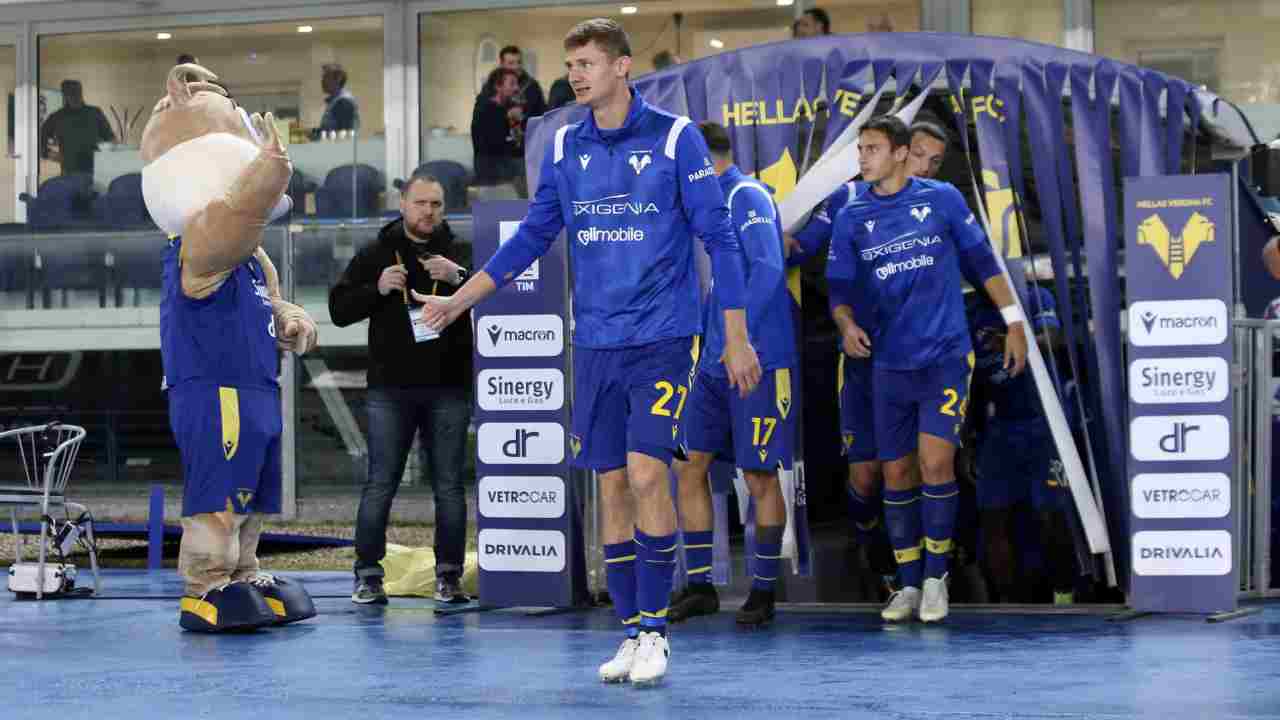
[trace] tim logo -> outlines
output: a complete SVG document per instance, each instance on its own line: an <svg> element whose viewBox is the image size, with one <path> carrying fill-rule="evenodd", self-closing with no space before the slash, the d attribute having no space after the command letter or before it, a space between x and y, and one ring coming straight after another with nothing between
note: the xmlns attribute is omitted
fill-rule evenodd
<svg viewBox="0 0 1280 720"><path fill-rule="evenodd" d="M579 156L580 165L582 169L586 170L588 166L591 158L590 154L583 154Z"/></svg>
<svg viewBox="0 0 1280 720"><path fill-rule="evenodd" d="M644 169L651 164L652 160L650 151L632 152L628 162L638 176Z"/></svg>
<svg viewBox="0 0 1280 720"><path fill-rule="evenodd" d="M1175 281L1182 276L1197 251L1203 244L1215 241L1215 227L1212 221L1198 212L1193 212L1178 234L1172 234L1158 214L1153 214L1139 224L1137 231L1137 244L1151 247Z"/></svg>
<svg viewBox="0 0 1280 720"><path fill-rule="evenodd" d="M922 224L931 212L931 206L927 205L912 207L909 213Z"/></svg>
<svg viewBox="0 0 1280 720"><path fill-rule="evenodd" d="M873 232L876 222L877 221L871 220L867 220L864 224L869 234Z"/></svg>

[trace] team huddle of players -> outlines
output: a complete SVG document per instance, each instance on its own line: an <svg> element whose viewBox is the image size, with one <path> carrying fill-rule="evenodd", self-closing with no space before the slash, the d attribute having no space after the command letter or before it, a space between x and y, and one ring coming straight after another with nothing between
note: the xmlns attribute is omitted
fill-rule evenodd
<svg viewBox="0 0 1280 720"><path fill-rule="evenodd" d="M954 186L934 180L948 149L947 132L930 121L908 127L895 117L880 117L863 127L859 138L862 180L846 183L816 208L808 222L786 241L786 265L796 265L826 247L830 310L841 334L837 385L842 445L848 464L848 510L855 567L881 577L889 599L881 615L887 621L941 621L948 613L948 570L960 492L954 476L955 449L976 436L976 496L983 534L983 563L1002 602L1028 601L1030 593L1018 571L1015 510L1030 502L1053 579L1056 602L1072 602L1072 562L1053 443L1030 373L1023 373L1026 321L1010 322L997 308L1012 305L1011 294L980 225ZM785 514L776 471L789 467L794 418L788 404L795 332L783 316L790 305L777 270L784 238L768 192L733 168L727 133L716 124L701 125L746 258L748 275L769 274L768 295L748 298L747 317L766 375L766 382L745 400L732 396L714 376L718 310L713 292L705 314L708 342L678 426L688 462L677 462L680 519L686 555L687 585L672 601L669 617L673 622L718 611L720 601L711 582L712 514L706 474L714 455L731 460L743 471L755 505L755 552L751 593L736 617L741 625L759 625L771 620ZM1049 355L1059 325L1052 294L1031 285L1035 297L1022 297L1032 327ZM967 305L960 283L963 276L976 289Z"/></svg>

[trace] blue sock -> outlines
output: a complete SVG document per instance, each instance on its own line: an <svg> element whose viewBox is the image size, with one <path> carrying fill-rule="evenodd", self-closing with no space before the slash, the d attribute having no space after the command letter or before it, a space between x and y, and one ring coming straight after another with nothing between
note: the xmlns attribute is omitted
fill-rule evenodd
<svg viewBox="0 0 1280 720"><path fill-rule="evenodd" d="M880 531L880 518L882 507L882 497L878 495L871 497L864 497L853 488L846 485L847 497L847 504L852 535L855 541L859 544L866 545L871 541L876 533Z"/></svg>
<svg viewBox="0 0 1280 720"><path fill-rule="evenodd" d="M687 583L692 584L711 584L713 531L700 531L684 532L685 554L687 569Z"/></svg>
<svg viewBox="0 0 1280 720"><path fill-rule="evenodd" d="M606 565L606 585L618 618L626 628L629 637L638 636L640 616L637 606L637 578L636 569L637 547L634 541L603 545Z"/></svg>
<svg viewBox="0 0 1280 720"><path fill-rule="evenodd" d="M924 487L921 513L924 521L925 537L925 578L941 578L946 574L952 545L952 539L958 502L958 488L956 482L952 481L944 484Z"/></svg>
<svg viewBox="0 0 1280 720"><path fill-rule="evenodd" d="M675 561L675 535L649 536L637 528L635 534L635 547L638 564L636 571L638 605L640 613L640 630L645 631L654 631L665 635L669 598L672 586Z"/></svg>
<svg viewBox="0 0 1280 720"><path fill-rule="evenodd" d="M782 537L784 526L758 526L756 534L756 549L752 589L773 592L778 574L781 556Z"/></svg>
<svg viewBox="0 0 1280 720"><path fill-rule="evenodd" d="M920 488L914 488L910 490L900 491L886 489L884 496L884 510L889 536L899 568L898 575L900 584L904 587L921 587L923 570L922 553L923 540L921 526L921 513Z"/></svg>

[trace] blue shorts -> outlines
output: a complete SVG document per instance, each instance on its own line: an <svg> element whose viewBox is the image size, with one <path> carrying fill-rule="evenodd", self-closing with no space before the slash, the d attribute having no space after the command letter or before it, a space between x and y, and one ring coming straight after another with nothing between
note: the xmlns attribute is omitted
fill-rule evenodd
<svg viewBox="0 0 1280 720"><path fill-rule="evenodd" d="M873 382L875 435L879 459L891 462L917 451L919 433L926 433L959 445L959 433L963 421L975 355L971 352L967 355L943 360L932 366L915 370L897 370L875 367L872 374Z"/></svg>
<svg viewBox="0 0 1280 720"><path fill-rule="evenodd" d="M980 510L1003 509L1028 500L1035 511L1054 510L1061 507L1065 494L1059 481L1060 461L1049 430L1042 420L1026 422L991 422L985 429L978 452L977 465L977 502Z"/></svg>
<svg viewBox="0 0 1280 720"><path fill-rule="evenodd" d="M281 398L279 389L264 389L182 385L168 390L170 424L180 453L184 477L183 516L231 510L236 513L278 513L282 511L282 461L280 440L282 429Z"/></svg>
<svg viewBox="0 0 1280 720"><path fill-rule="evenodd" d="M841 351L839 356L837 386L843 452L849 464L875 461L877 456L874 417L874 404L872 394L872 365L869 359L849 358Z"/></svg>
<svg viewBox="0 0 1280 720"><path fill-rule="evenodd" d="M730 387L728 379L704 372L696 373L689 400L680 422L681 437L680 445L686 451L710 452L744 470L771 471L779 468L790 469L792 465L795 429L792 399L792 370L787 368L764 371L760 383L748 397L741 398L737 390Z"/></svg>
<svg viewBox="0 0 1280 720"><path fill-rule="evenodd" d="M570 444L573 466L602 472L626 467L628 452L639 452L670 464L677 444L677 423L688 400L688 387L699 349L697 337L666 340L642 346L617 349L576 348L574 352L574 403Z"/></svg>

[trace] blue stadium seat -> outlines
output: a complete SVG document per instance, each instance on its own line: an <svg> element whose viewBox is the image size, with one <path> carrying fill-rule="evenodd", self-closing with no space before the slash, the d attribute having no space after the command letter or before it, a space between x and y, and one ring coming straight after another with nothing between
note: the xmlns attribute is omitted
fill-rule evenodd
<svg viewBox="0 0 1280 720"><path fill-rule="evenodd" d="M386 186L385 178L379 170L367 164L351 164L335 168L328 173L323 184L316 192L317 216L325 218L369 217L379 215L381 211L379 196ZM353 185L355 189L353 198Z"/></svg>
<svg viewBox="0 0 1280 720"><path fill-rule="evenodd" d="M137 228L151 226L152 222L143 197L141 173L128 173L112 180L105 195L98 198L96 214L104 224L113 228Z"/></svg>
<svg viewBox="0 0 1280 720"><path fill-rule="evenodd" d="M35 196L25 193L19 194L19 199L27 205L28 226L35 229L86 227L95 223L92 212L94 199L97 193L93 189L93 177L84 173L50 178L43 182Z"/></svg>

